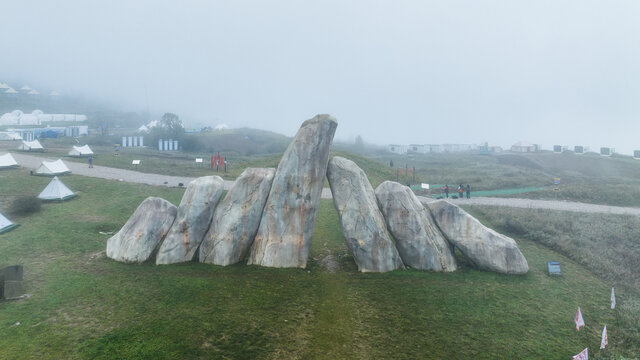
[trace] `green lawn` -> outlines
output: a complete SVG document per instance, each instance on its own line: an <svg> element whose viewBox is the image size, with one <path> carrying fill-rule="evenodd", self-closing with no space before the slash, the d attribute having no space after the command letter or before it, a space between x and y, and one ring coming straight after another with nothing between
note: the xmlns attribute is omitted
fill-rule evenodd
<svg viewBox="0 0 640 360"><path fill-rule="evenodd" d="M39 213L17 218L6 213L6 202L17 193L37 194L49 179L29 176L25 170L0 171L0 197L2 212L22 226L0 236L0 263L22 263L25 267L25 291L33 295L29 300L0 302L0 347L3 359L203 359L214 358L243 359L334 358L359 359L511 359L570 358L588 345L593 359L617 355L632 357L640 352L638 327L616 322L615 313L609 310L610 282L602 280L580 264L532 240L516 238L532 269L527 276L509 276L473 270L464 263L461 270L451 274L408 270L379 274L359 274L340 232L337 215L331 202L322 200L308 269L276 269L240 264L224 267L195 263L168 266L120 264L103 256L107 237L99 231L117 231L146 196L161 196L177 205L184 190L121 183L70 175L61 180L80 196L65 203L46 203ZM563 277L551 278L546 275L546 261L557 260L563 264ZM578 305L582 308L587 327L577 334L572 320ZM625 288L617 289L619 306L638 298L637 292ZM335 273L328 273L321 264L326 255L335 256L341 268ZM603 324L608 328L610 345L605 352L597 350Z"/></svg>

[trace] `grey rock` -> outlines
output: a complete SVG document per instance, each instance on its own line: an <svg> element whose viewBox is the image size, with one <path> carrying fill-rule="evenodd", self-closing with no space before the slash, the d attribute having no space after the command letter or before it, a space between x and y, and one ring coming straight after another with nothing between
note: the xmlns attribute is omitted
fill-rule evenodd
<svg viewBox="0 0 640 360"><path fill-rule="evenodd" d="M457 206L442 200L433 202L427 204L431 211L439 227L449 242L459 249L466 258L477 268L507 274L524 274L528 272L528 262L519 249L516 242L512 239L484 226L476 219Z"/></svg>
<svg viewBox="0 0 640 360"><path fill-rule="evenodd" d="M360 272L385 272L404 267L401 259L396 248L388 234L384 218L378 207L374 191L363 170L352 161L341 157L334 157L328 162L327 175L333 196L334 205L339 215L341 228L349 249L358 267Z"/></svg>
<svg viewBox="0 0 640 360"><path fill-rule="evenodd" d="M173 204L163 199L155 197L147 197L138 207L119 232L107 240L106 254L108 257L118 261L130 263L141 263L148 260L170 228L176 217L177 209Z"/></svg>
<svg viewBox="0 0 640 360"><path fill-rule="evenodd" d="M175 221L165 238L158 252L156 259L156 264L167 264L192 261L210 225L214 211L224 189L224 180L218 176L207 176L198 178L188 184L177 211L177 216Z"/></svg>
<svg viewBox="0 0 640 360"><path fill-rule="evenodd" d="M375 194L389 230L395 239L398 251L405 265L418 269L438 271L455 271L457 266L452 248L438 228L428 209L423 206L410 188L396 182L386 181L376 188Z"/></svg>
<svg viewBox="0 0 640 360"><path fill-rule="evenodd" d="M324 181L330 148L337 125L336 120L328 115L318 115L304 122L290 145L285 152L278 166L257 233L247 263L273 267L306 267L318 211L320 197Z"/></svg>
<svg viewBox="0 0 640 360"><path fill-rule="evenodd" d="M222 201L217 206L209 229L202 242L199 252L199 261L225 266L238 262L245 258L253 242L260 223L263 211L275 173L275 169L247 168L236 180L233 186Z"/></svg>

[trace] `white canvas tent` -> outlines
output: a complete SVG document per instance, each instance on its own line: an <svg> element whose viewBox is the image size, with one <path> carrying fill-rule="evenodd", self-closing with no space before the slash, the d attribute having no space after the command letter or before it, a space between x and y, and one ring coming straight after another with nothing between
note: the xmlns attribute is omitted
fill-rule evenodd
<svg viewBox="0 0 640 360"><path fill-rule="evenodd" d="M36 175L41 175L52 176L59 175L71 172L64 162L60 159L52 162L50 161L43 161L39 168L36 171Z"/></svg>
<svg viewBox="0 0 640 360"><path fill-rule="evenodd" d="M20 166L19 165L10 153L6 153L8 154L1 155L0 158L0 169L16 167Z"/></svg>
<svg viewBox="0 0 640 360"><path fill-rule="evenodd" d="M5 217L0 213L0 233L3 233L12 229L18 226L18 224L13 223Z"/></svg>
<svg viewBox="0 0 640 360"><path fill-rule="evenodd" d="M44 151L43 147L38 140L28 141L24 141L24 139L18 148L19 150L28 151Z"/></svg>
<svg viewBox="0 0 640 360"><path fill-rule="evenodd" d="M72 198L77 195L74 193L59 180L56 175L47 186L38 196L39 199L47 201L59 200L60 201L66 200Z"/></svg>
<svg viewBox="0 0 640 360"><path fill-rule="evenodd" d="M77 157L84 156L93 155L94 153L93 152L88 145L85 145L80 147L76 146L73 146L72 150L69 151L68 155L73 156L79 156Z"/></svg>

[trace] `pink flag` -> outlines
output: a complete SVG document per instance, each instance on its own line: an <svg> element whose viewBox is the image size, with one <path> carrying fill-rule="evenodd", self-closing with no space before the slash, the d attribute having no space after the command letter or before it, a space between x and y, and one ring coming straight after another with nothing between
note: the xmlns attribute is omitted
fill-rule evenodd
<svg viewBox="0 0 640 360"><path fill-rule="evenodd" d="M578 306L578 308L574 321L576 324L576 330L579 331L580 329L580 327L585 326L585 325L580 308Z"/></svg>
<svg viewBox="0 0 640 360"><path fill-rule="evenodd" d="M607 344L608 344L608 340L607 335L606 325L605 325L602 333L602 337L601 342L600 349L604 349Z"/></svg>
<svg viewBox="0 0 640 360"><path fill-rule="evenodd" d="M588 348L586 348L578 354L574 356L573 357L574 360L588 360Z"/></svg>
<svg viewBox="0 0 640 360"><path fill-rule="evenodd" d="M616 301L614 289L612 286L611 299L611 309L615 309L616 303Z"/></svg>

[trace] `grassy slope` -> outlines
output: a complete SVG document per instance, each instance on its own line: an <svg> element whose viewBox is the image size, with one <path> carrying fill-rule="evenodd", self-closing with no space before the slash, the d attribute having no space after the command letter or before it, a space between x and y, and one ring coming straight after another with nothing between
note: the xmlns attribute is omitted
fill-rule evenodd
<svg viewBox="0 0 640 360"><path fill-rule="evenodd" d="M607 310L610 286L574 262L530 240L517 239L532 269L528 276L516 277L472 270L465 266L458 272L445 274L410 270L379 274L360 274L347 250L339 229L337 215L330 201L322 201L308 269L274 269L240 264L224 267L194 263L159 267L152 264L128 265L112 261L101 254L108 237L97 232L118 230L145 196L157 195L178 204L182 190L151 187L71 176L62 180L81 196L69 202L46 204L40 213L13 219L23 226L0 236L0 263L24 263L26 292L33 294L32 299L0 303L0 348L5 359L44 358L239 358L355 358L434 359L567 358L588 345L594 357L615 352L629 356L640 351L638 335L622 340L612 312ZM38 193L48 179L28 176L24 170L0 172L2 195L18 192ZM562 261L564 274L560 279L545 276L545 263L550 259ZM341 269L335 274L326 273L320 265L322 258L329 253L337 257ZM578 305L582 308L588 327L577 334L571 321ZM606 352L596 351L602 324L608 324L610 347ZM637 294L624 289L618 295L621 301Z"/></svg>

